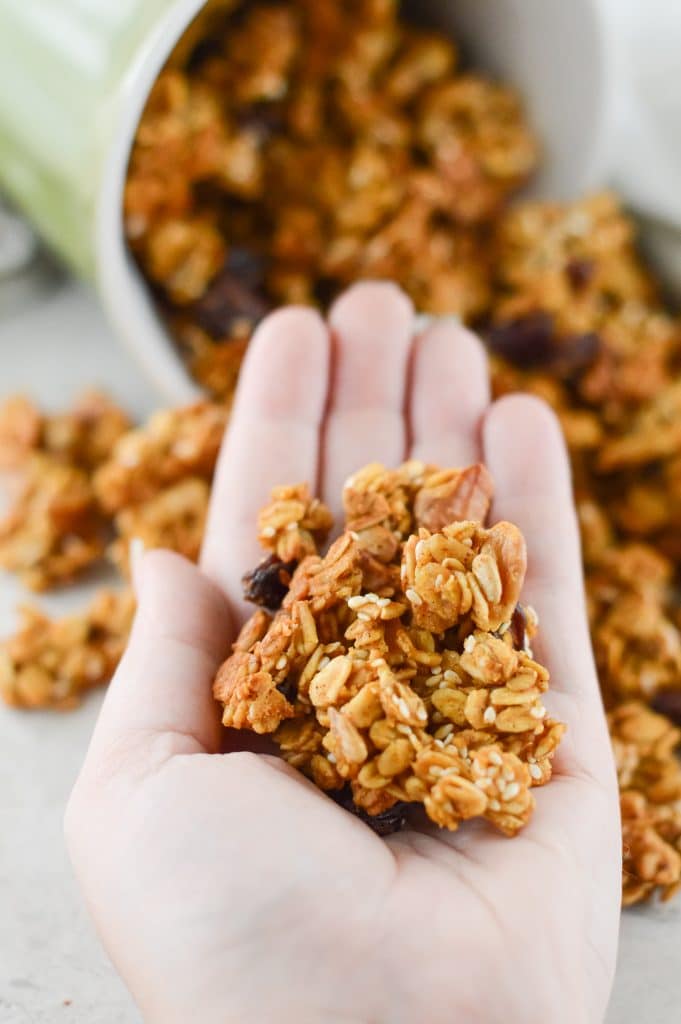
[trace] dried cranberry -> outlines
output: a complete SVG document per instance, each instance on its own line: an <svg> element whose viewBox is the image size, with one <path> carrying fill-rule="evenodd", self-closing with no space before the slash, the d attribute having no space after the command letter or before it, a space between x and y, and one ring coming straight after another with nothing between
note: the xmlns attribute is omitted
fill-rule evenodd
<svg viewBox="0 0 681 1024"><path fill-rule="evenodd" d="M298 563L294 562L285 563L275 555L271 555L260 563L253 571L244 575L242 581L244 598L250 602L274 611L280 607L288 591L292 575Z"/></svg>
<svg viewBox="0 0 681 1024"><path fill-rule="evenodd" d="M681 726L681 689L675 688L667 688L661 690L656 693L651 702L652 709L669 718L676 726Z"/></svg>

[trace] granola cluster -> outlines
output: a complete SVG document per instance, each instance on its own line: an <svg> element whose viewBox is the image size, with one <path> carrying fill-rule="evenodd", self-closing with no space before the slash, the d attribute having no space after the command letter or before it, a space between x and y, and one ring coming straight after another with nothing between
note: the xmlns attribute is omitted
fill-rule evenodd
<svg viewBox="0 0 681 1024"><path fill-rule="evenodd" d="M214 468L227 419L227 408L207 402L155 414L143 428L131 429L126 415L101 394L84 395L65 415L45 416L25 398L9 399L0 410L0 465L6 472L11 505L0 525L0 566L17 574L26 586L39 592L74 580L107 558L127 576L130 544L134 539L148 548L169 548L196 560L202 541ZM54 622L36 608L24 608L19 631L0 645L0 697L12 705L26 707L73 707L84 690L108 681L124 648L132 614L132 600L125 590L118 595L103 591L88 611Z"/></svg>
<svg viewBox="0 0 681 1024"><path fill-rule="evenodd" d="M280 488L260 517L260 535L274 552L265 562L264 579L289 560L280 588L262 595L271 599L269 610L259 609L244 626L231 655L218 672L214 688L226 726L272 735L284 759L384 834L405 823L405 804L421 805L432 822L451 831L470 818L483 817L510 836L527 824L535 803L530 789L551 780L551 761L566 727L548 717L543 701L550 682L547 670L533 659L528 643L536 631L536 616L519 604L526 568L525 540L515 526L504 522L484 527L493 487L484 466L446 472L412 461L394 471L372 464L353 477L344 488L345 531L323 555L319 551L332 524L328 510L303 487ZM252 594L259 570L247 577L247 593Z"/></svg>
<svg viewBox="0 0 681 1024"><path fill-rule="evenodd" d="M54 621L33 606L23 606L18 632L0 646L0 697L10 706L26 708L53 708L65 710L75 707L80 701L84 692L109 681L125 648L134 610L134 599L128 590L120 592L101 591L85 611Z"/></svg>
<svg viewBox="0 0 681 1024"><path fill-rule="evenodd" d="M206 520L212 478L228 416L226 407L207 402L200 402L195 405L156 412L144 427L129 432L122 436L112 451L110 459L97 470L92 483L101 508L113 519L116 537L109 550L110 557L123 573L127 575L130 543L136 538L149 548L163 547L177 551L193 561L198 558Z"/></svg>
<svg viewBox="0 0 681 1024"><path fill-rule="evenodd" d="M117 441L130 427L128 417L103 394L92 392L82 396L67 413L45 417L30 400L19 396L8 400L0 409L0 469L7 474L12 498L8 512L0 524L0 567L17 574L29 589L40 591L71 580L102 557L106 542L106 526L92 486L92 474L110 455Z"/></svg>
<svg viewBox="0 0 681 1024"><path fill-rule="evenodd" d="M124 193L127 241L156 296L193 374L213 394L230 397L253 325L276 303L325 304L346 285L362 277L393 278L403 285L423 312L480 315L489 307L492 263L487 243L490 223L535 168L538 152L515 91L460 68L457 47L447 36L418 29L399 18L397 0L284 0L246 4L233 0L184 40L156 83L139 126Z"/></svg>

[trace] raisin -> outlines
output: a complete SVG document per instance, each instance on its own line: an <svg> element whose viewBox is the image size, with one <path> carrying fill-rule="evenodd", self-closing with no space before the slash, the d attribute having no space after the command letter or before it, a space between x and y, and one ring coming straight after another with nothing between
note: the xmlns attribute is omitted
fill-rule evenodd
<svg viewBox="0 0 681 1024"><path fill-rule="evenodd" d="M527 637L526 633L527 621L526 615L522 604L517 604L511 619L511 625L510 630L514 648L517 650L526 650L527 646Z"/></svg>
<svg viewBox="0 0 681 1024"><path fill-rule="evenodd" d="M288 591L293 573L297 565L295 561L286 563L281 560L275 555L271 555L260 563L253 571L244 575L242 580L244 599L252 603L264 607L272 611L279 609Z"/></svg>
<svg viewBox="0 0 681 1024"><path fill-rule="evenodd" d="M234 247L222 269L214 279L204 294L193 306L194 321L216 340L230 336L236 324L245 321L253 327L270 311L271 306L264 294L264 265L256 254L241 247Z"/></svg>
<svg viewBox="0 0 681 1024"><path fill-rule="evenodd" d="M254 134L261 143L265 143L277 134L281 134L286 128L285 116L282 105L266 101L254 103L237 111L236 119L239 129Z"/></svg>
<svg viewBox="0 0 681 1024"><path fill-rule="evenodd" d="M297 698L298 690L297 683L294 678L289 677L275 687L285 698L290 704L294 704Z"/></svg>
<svg viewBox="0 0 681 1024"><path fill-rule="evenodd" d="M651 701L651 705L654 711L667 717L677 726L681 726L681 689L675 688L666 688L657 692Z"/></svg>
<svg viewBox="0 0 681 1024"><path fill-rule="evenodd" d="M522 369L548 368L559 374L572 374L584 368L592 362L600 350L600 338L594 333L577 334L560 336L556 333L553 315L539 311L516 319L497 324L488 329L487 341L491 350Z"/></svg>
<svg viewBox="0 0 681 1024"><path fill-rule="evenodd" d="M400 831L404 828L407 822L407 816L408 804L404 802L398 802L391 808L377 815L370 815L365 811L354 804L351 788L347 787L342 790L329 794L337 804L369 826L378 836L385 837Z"/></svg>
<svg viewBox="0 0 681 1024"><path fill-rule="evenodd" d="M528 315L494 325L487 331L487 340L491 350L519 367L529 367L543 365L550 361L555 343L554 317L548 313L539 311Z"/></svg>
<svg viewBox="0 0 681 1024"><path fill-rule="evenodd" d="M576 291L583 291L589 284L593 278L596 268L593 261L585 259L579 259L575 258L566 265L565 271L572 287Z"/></svg>

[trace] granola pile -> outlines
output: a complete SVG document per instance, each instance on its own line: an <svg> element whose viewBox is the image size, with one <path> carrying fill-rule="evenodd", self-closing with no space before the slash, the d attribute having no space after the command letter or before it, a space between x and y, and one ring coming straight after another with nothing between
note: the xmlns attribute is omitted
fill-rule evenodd
<svg viewBox="0 0 681 1024"><path fill-rule="evenodd" d="M410 293L421 311L477 317L488 310L491 294L490 227L509 198L524 184L537 163L538 149L514 90L461 69L456 45L443 34L420 30L401 19L397 0L287 0L245 3L220 4L221 13L183 42L156 83L139 126L129 168L124 204L127 241L153 291L194 376L213 394L228 398L234 389L239 364L255 323L274 305L285 303L325 304L346 285L362 277L395 279Z"/></svg>
<svg viewBox="0 0 681 1024"><path fill-rule="evenodd" d="M372 463L350 479L344 489L345 532L321 555L320 550L332 525L330 512L302 486L278 489L258 520L260 541L272 554L245 580L248 597L263 605L244 626L230 656L217 675L214 688L226 726L272 735L284 759L384 834L403 825L408 804L420 804L434 824L454 831L465 820L481 816L512 837L529 821L535 803L530 789L550 781L552 758L566 727L548 717L543 699L549 685L549 672L532 658L529 643L537 628L535 613L519 604L526 568L525 541L515 525L504 522L485 528L493 486L484 466L445 471L411 461L393 471Z"/></svg>
<svg viewBox="0 0 681 1024"><path fill-rule="evenodd" d="M0 409L0 467L5 474L11 504L0 524L0 566L17 574L28 589L43 591L76 580L86 571L105 564L106 558L127 577L130 545L134 539L148 548L168 547L194 560L198 558L208 506L212 477L228 415L226 407L207 402L154 414L146 425L132 430L127 416L106 397L94 392L79 399L68 413L45 417L27 398L10 398ZM71 708L87 690L109 680L124 649L132 618L133 598L126 588L115 594L104 590L84 612L54 621L34 606L22 608L19 631L0 645L0 697L12 706Z"/></svg>

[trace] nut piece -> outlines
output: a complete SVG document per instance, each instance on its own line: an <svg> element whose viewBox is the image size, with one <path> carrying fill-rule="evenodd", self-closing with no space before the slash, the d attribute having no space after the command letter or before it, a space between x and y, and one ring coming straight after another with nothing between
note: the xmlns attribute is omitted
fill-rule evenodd
<svg viewBox="0 0 681 1024"><path fill-rule="evenodd" d="M431 532L437 532L456 521L476 521L484 526L489 510L494 490L491 476L484 465L478 464L462 470L453 470L429 475L425 484L418 492L414 504L415 523L417 527L422 527Z"/></svg>

